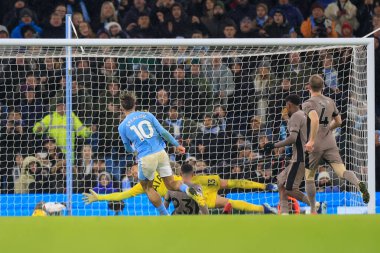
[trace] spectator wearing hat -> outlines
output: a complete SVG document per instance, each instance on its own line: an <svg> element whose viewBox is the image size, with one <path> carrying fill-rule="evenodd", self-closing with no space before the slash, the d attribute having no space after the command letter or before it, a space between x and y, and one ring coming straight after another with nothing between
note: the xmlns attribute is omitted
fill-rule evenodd
<svg viewBox="0 0 380 253"><path fill-rule="evenodd" d="M268 14L268 9L267 5L263 3L259 3L256 7L256 16L253 20L253 21L252 25L254 30L257 30L258 35L260 35L260 37L263 37L265 33L266 33L265 28L270 25L273 21L272 16L271 18Z"/></svg>
<svg viewBox="0 0 380 253"><path fill-rule="evenodd" d="M110 36L110 38L126 38L129 36L124 32L123 32L121 27L119 23L115 22L110 22L105 25L105 29L108 33Z"/></svg>
<svg viewBox="0 0 380 253"><path fill-rule="evenodd" d="M187 15L184 11L182 5L178 3L174 3L171 8L171 14L166 22L162 23L160 23L159 27L161 31L161 37L172 38L178 37L189 38L191 37L192 25L193 27L192 21Z"/></svg>
<svg viewBox="0 0 380 253"><path fill-rule="evenodd" d="M302 23L304 19L303 20L303 16L298 8L293 5L289 3L289 0L278 0L278 5L275 6L269 13L269 15L273 17L275 13L279 10L281 10L281 13L284 15L290 26L295 28L299 27Z"/></svg>
<svg viewBox="0 0 380 253"><path fill-rule="evenodd" d="M29 156L24 159L22 165L20 177L15 181L15 193L21 194L22 193L47 193L49 190L49 173L47 168L43 167L39 160L33 156Z"/></svg>
<svg viewBox="0 0 380 253"><path fill-rule="evenodd" d="M11 33L11 38L24 38L23 36L22 29L23 27L28 26L40 36L42 33L42 28L38 26L37 25L33 20L33 13L30 9L26 8L25 8L20 11L20 18L19 25L14 28Z"/></svg>
<svg viewBox="0 0 380 253"><path fill-rule="evenodd" d="M0 39L2 39L9 38L9 34L8 30L5 26L1 25L0 26Z"/></svg>
<svg viewBox="0 0 380 253"><path fill-rule="evenodd" d="M349 23L354 31L356 31L359 27L359 23L356 17L357 11L357 7L349 0L338 0L328 5L324 12L325 12L325 16L329 19L335 22L336 26L335 29L339 35L342 35L342 27L345 22Z"/></svg>
<svg viewBox="0 0 380 253"><path fill-rule="evenodd" d="M129 31L129 35L133 38L156 38L158 35L156 29L152 26L150 17L148 13L146 12L141 12L139 15L137 22L137 26L136 26L131 30Z"/></svg>
<svg viewBox="0 0 380 253"><path fill-rule="evenodd" d="M325 168L321 166L320 169L320 170L322 169L323 170L319 172L317 178L317 192L340 192L340 187L337 185L333 185L333 182L330 175L326 170Z"/></svg>
<svg viewBox="0 0 380 253"><path fill-rule="evenodd" d="M278 38L293 37L291 38L297 37L297 34L294 29L288 22L286 19L286 17L281 9L278 9L273 12L273 22L265 28L266 33L263 33L264 37L274 38Z"/></svg>
<svg viewBox="0 0 380 253"><path fill-rule="evenodd" d="M256 9L254 5L250 4L248 0L238 0L237 3L236 7L231 10L228 14L234 21L237 24L239 24L244 17L248 17L251 19L253 19L256 15Z"/></svg>
<svg viewBox="0 0 380 253"><path fill-rule="evenodd" d="M6 27L7 27L9 31L11 31L18 25L20 18L20 11L28 6L26 0L17 0L12 2L15 2L13 3L9 3L9 5L11 4L14 6L6 6L9 7L4 10L8 11L4 14L2 21L2 24ZM9 1L1 1L4 2L11 2Z"/></svg>
<svg viewBox="0 0 380 253"><path fill-rule="evenodd" d="M33 128L33 133L42 135L47 132L47 136L54 139L61 150L66 153L67 138L66 137L66 122L65 103L63 97L57 100L56 108L55 112L53 112L47 115L40 121L35 124ZM91 130L82 124L82 123L73 111L72 115L73 123L72 146L75 151L75 140L77 136L79 137L88 138L91 134ZM73 157L74 159L74 152Z"/></svg>
<svg viewBox="0 0 380 253"><path fill-rule="evenodd" d="M354 37L353 30L352 26L348 22L344 22L342 25L342 28L341 37L346 38L352 38Z"/></svg>
<svg viewBox="0 0 380 253"><path fill-rule="evenodd" d="M224 5L222 1L217 1L215 5L213 10L213 14L212 18L206 19L202 19L202 23L204 24L207 29L210 36L210 37L215 38L220 38L224 37L223 30L225 25L233 22L234 24L234 21L226 15L225 9Z"/></svg>
<svg viewBox="0 0 380 253"><path fill-rule="evenodd" d="M311 8L312 10L312 14L307 20L302 23L301 27L301 31L302 35L306 38L337 38L338 34L335 29L335 22L325 17L324 12L323 6L317 3L314 3Z"/></svg>
<svg viewBox="0 0 380 253"><path fill-rule="evenodd" d="M43 30L42 37L43 38L65 38L65 33L66 33L64 24L60 15L56 13L52 13L49 20L49 24L46 25Z"/></svg>
<svg viewBox="0 0 380 253"><path fill-rule="evenodd" d="M254 30L252 20L248 17L244 17L242 20L241 18L239 30L237 34L237 37L242 38L253 38L258 37L257 31Z"/></svg>

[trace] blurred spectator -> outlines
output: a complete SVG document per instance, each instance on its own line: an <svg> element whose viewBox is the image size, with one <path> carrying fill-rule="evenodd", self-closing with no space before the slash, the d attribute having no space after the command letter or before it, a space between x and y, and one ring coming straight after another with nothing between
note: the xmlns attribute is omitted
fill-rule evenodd
<svg viewBox="0 0 380 253"><path fill-rule="evenodd" d="M362 0L357 6L357 18L359 23L359 27L355 34L359 37L362 37L366 35L372 31L374 27L372 23L376 16L380 14L380 3L379 1L371 0Z"/></svg>
<svg viewBox="0 0 380 253"><path fill-rule="evenodd" d="M272 179L273 173L272 162L270 161L260 161L257 165L254 178L255 180L256 181L260 183L272 183L273 181L273 177Z"/></svg>
<svg viewBox="0 0 380 253"><path fill-rule="evenodd" d="M82 13L78 12L74 12L76 13L73 13L72 18L72 22L74 26L77 31L79 30L79 27L80 23L84 22L84 19Z"/></svg>
<svg viewBox="0 0 380 253"><path fill-rule="evenodd" d="M23 94L22 99L20 105L20 111L22 115L22 117L26 127L28 127L28 132L32 131L29 131L34 125L36 121L42 118L45 112L45 108L42 104L42 103L41 99L37 98L36 97L36 93L33 88L30 88L23 92Z"/></svg>
<svg viewBox="0 0 380 253"><path fill-rule="evenodd" d="M273 22L265 28L266 33L261 33L263 37L276 38L292 37L293 38L297 37L297 35L293 27L287 22L286 17L281 9L278 9L273 12Z"/></svg>
<svg viewBox="0 0 380 253"><path fill-rule="evenodd" d="M353 33L353 29L351 25L347 22L345 22L342 24L342 28L341 37L346 38L350 38L354 37Z"/></svg>
<svg viewBox="0 0 380 253"><path fill-rule="evenodd" d="M245 134L246 138L252 145L253 150L258 150L259 148L258 143L259 145L259 136L262 129L261 117L253 116L250 120L249 128Z"/></svg>
<svg viewBox="0 0 380 253"><path fill-rule="evenodd" d="M207 0L203 2L203 9L201 17L200 15L200 20L206 27L209 32L209 26L206 25L211 23L213 18L214 18L214 9L216 2L216 0Z"/></svg>
<svg viewBox="0 0 380 253"><path fill-rule="evenodd" d="M275 78L271 71L271 67L269 62L266 59L260 63L255 74L252 77L255 89L255 101L256 101L255 105L254 114L261 118L261 122L265 123L266 121L267 112L266 111L268 107L268 98L270 94L270 90L275 86Z"/></svg>
<svg viewBox="0 0 380 253"><path fill-rule="evenodd" d="M244 17L248 17L251 19L253 19L256 15L256 10L254 5L250 4L248 0L236 0L237 4L236 7L229 12L229 16L233 19L236 24L239 24Z"/></svg>
<svg viewBox="0 0 380 253"><path fill-rule="evenodd" d="M108 23L113 22L118 22L118 19L116 10L114 4L110 1L104 1L101 7L100 14L100 24L95 26L95 31L99 30L100 29L105 28Z"/></svg>
<svg viewBox="0 0 380 253"><path fill-rule="evenodd" d="M129 32L129 35L133 38L155 38L158 36L157 31L157 29L156 29L152 26L149 14L146 12L141 12L137 20L137 25L132 28Z"/></svg>
<svg viewBox="0 0 380 253"><path fill-rule="evenodd" d="M342 35L342 27L345 22L349 23L354 31L358 30L359 25L358 21L356 17L357 11L357 7L349 0L338 0L333 3L329 4L325 10L325 16L329 19L335 22L336 26L335 28L336 32L340 35Z"/></svg>
<svg viewBox="0 0 380 253"><path fill-rule="evenodd" d="M11 169L7 168L5 168L6 172L4 173L6 178L2 181L5 182L5 189L1 189L1 186L0 188L0 192L5 193L14 193L14 183L18 181L21 175L23 160L24 159L22 155L23 154L17 153L15 154L14 155L14 163L12 168Z"/></svg>
<svg viewBox="0 0 380 253"><path fill-rule="evenodd" d="M150 15L150 11L152 11L148 7L145 0L133 0L133 5L125 15L124 18L121 22L121 23L128 33L134 29L137 25L139 16L143 13Z"/></svg>
<svg viewBox="0 0 380 253"><path fill-rule="evenodd" d="M115 189L112 180L112 178L110 174L106 172L101 172L103 173L100 173L98 178L98 182L97 186L93 188L94 191L99 194L109 194L115 192L119 191L118 190L116 187Z"/></svg>
<svg viewBox="0 0 380 253"><path fill-rule="evenodd" d="M333 186L332 184L331 177L327 171L322 171L318 173L317 180L317 192L339 192L339 186Z"/></svg>
<svg viewBox="0 0 380 253"><path fill-rule="evenodd" d="M237 37L242 38L253 38L257 37L258 33L254 29L252 20L248 17L244 17L240 22L240 27Z"/></svg>
<svg viewBox="0 0 380 253"><path fill-rule="evenodd" d="M59 14L58 15L62 18L60 19L65 20L65 16L67 12L67 10L66 5L62 3L58 3L54 9L53 13Z"/></svg>
<svg viewBox="0 0 380 253"><path fill-rule="evenodd" d="M227 122L227 113L225 107L222 106L222 105L218 105L214 107L213 114L213 119L215 120L215 124L218 128L219 126L220 131L227 131L228 129L228 123L230 122Z"/></svg>
<svg viewBox="0 0 380 253"><path fill-rule="evenodd" d="M44 27L42 35L42 38L65 38L65 27L63 23L62 19L58 13L52 13L50 17L49 24Z"/></svg>
<svg viewBox="0 0 380 253"><path fill-rule="evenodd" d="M306 83L308 82L309 76L311 76L312 72L312 68L306 63L304 61L301 56L299 52L293 52L288 54L288 64L285 64L284 74L284 78L288 79L292 85L291 90L294 91L301 91Z"/></svg>
<svg viewBox="0 0 380 253"><path fill-rule="evenodd" d="M163 125L174 136L177 140L181 140L192 139L191 135L195 132L196 128L196 124L192 120L182 117L181 113L179 112L177 107L173 106L169 109L169 111L163 123Z"/></svg>
<svg viewBox="0 0 380 253"><path fill-rule="evenodd" d="M224 5L222 1L217 1L214 6L213 13L213 15L208 15L206 19L206 17L201 18L202 23L206 26L207 29L210 36L210 37L214 38L218 38L223 37L223 30L226 24L230 24L234 21L226 15ZM213 4L209 3L205 5L207 5L211 6Z"/></svg>
<svg viewBox="0 0 380 253"><path fill-rule="evenodd" d="M253 23L252 25L254 30L256 30L256 31L260 37L264 37L266 32L266 27L270 25L273 21L272 17L268 16L268 9L267 5L263 3L259 3L256 7L256 17L253 21Z"/></svg>
<svg viewBox="0 0 380 253"><path fill-rule="evenodd" d="M191 20L184 11L182 5L178 3L176 3L172 5L171 10L171 14L167 21L163 23L160 23L160 26L159 26L162 38L163 37L170 38L181 37L185 38L189 38L191 37L191 33L192 25Z"/></svg>
<svg viewBox="0 0 380 253"><path fill-rule="evenodd" d="M280 10L283 15L285 15L284 19L288 21L290 27L300 27L300 26L304 19L299 9L293 5L289 3L289 0L278 0L278 5L271 9L270 13L269 11L270 16L274 16L275 12L277 12Z"/></svg>
<svg viewBox="0 0 380 253"><path fill-rule="evenodd" d="M222 61L221 56L215 54L213 59L207 59L205 70L206 77L208 78L208 82L212 85L212 89L214 94L215 102L216 103L226 104L229 96L233 95L235 89L235 85L233 81L233 75L231 71Z"/></svg>
<svg viewBox="0 0 380 253"><path fill-rule="evenodd" d="M338 79L338 74L333 65L333 55L331 54L327 54L324 59L323 62L323 75L326 87L328 87L335 91L338 90L339 86Z"/></svg>
<svg viewBox="0 0 380 253"><path fill-rule="evenodd" d="M197 87L199 93L197 98L197 103L192 103L193 111L197 113L190 118L195 120L199 120L203 118L204 114L212 109L212 99L213 95L212 88L205 76L205 74L202 70L199 60L193 59L190 66L189 75L187 79L192 87Z"/></svg>
<svg viewBox="0 0 380 253"><path fill-rule="evenodd" d="M9 34L8 29L4 26L0 25L0 39L2 39L9 38Z"/></svg>
<svg viewBox="0 0 380 253"><path fill-rule="evenodd" d="M92 125L93 116L95 116L93 110L94 104L94 100L91 95L86 88L82 85L78 85L78 81L74 80L72 82L72 109L75 114L80 120L82 122L86 125ZM57 104L57 100L64 99L66 92L66 78L63 76L60 82L61 87L57 92L54 98L50 99L50 103L51 111L55 111L55 105Z"/></svg>
<svg viewBox="0 0 380 253"><path fill-rule="evenodd" d="M59 167L61 167L66 164L65 157L61 150L57 146L55 140L53 139L48 138L43 141L41 149L37 150L36 155L36 156L40 161L43 166L49 168L50 171L54 173L58 170Z"/></svg>
<svg viewBox="0 0 380 253"><path fill-rule="evenodd" d="M20 177L15 182L15 193L41 193L49 191L49 173L47 169L43 167L37 158L32 156L24 158L22 165Z"/></svg>
<svg viewBox="0 0 380 253"><path fill-rule="evenodd" d="M95 186L95 183L98 177L97 171L98 170L94 169L95 163L94 157L91 145L83 145L80 158L79 158L77 163L78 171L78 172L81 177L85 191Z"/></svg>
<svg viewBox="0 0 380 253"><path fill-rule="evenodd" d="M79 25L79 38L84 38L88 39L95 38L96 36L93 31L89 23L85 22L81 22Z"/></svg>
<svg viewBox="0 0 380 253"><path fill-rule="evenodd" d="M312 10L312 14L307 20L302 23L301 27L301 31L302 35L306 38L325 38L327 37L334 38L338 37L338 34L335 29L335 22L325 17L323 7L319 4L318 3L314 3L311 8Z"/></svg>
<svg viewBox="0 0 380 253"><path fill-rule="evenodd" d="M64 153L66 153L66 125L65 104L63 98L57 100L56 111L49 114L44 117L41 121L36 123L33 128L33 132L37 134L42 134L46 132L49 137L55 139L56 142L59 148L61 148ZM79 136L85 138L89 137L91 133L91 130L84 126L77 116L73 113L72 115L73 119L73 125L74 133L73 131L72 146L75 151L75 140L76 136Z"/></svg>
<svg viewBox="0 0 380 253"><path fill-rule="evenodd" d="M132 8L133 4L131 0L120 0L117 8L118 18L120 21L120 23L123 27L124 25L123 21L124 19L124 18L130 9Z"/></svg>
<svg viewBox="0 0 380 253"><path fill-rule="evenodd" d="M77 15L78 13L82 15L82 22L83 20L90 23L91 22L91 18L88 11L85 0L67 0L66 9L67 7L67 14L71 14L73 16L73 20L76 13ZM73 21L74 25L76 24Z"/></svg>
<svg viewBox="0 0 380 253"><path fill-rule="evenodd" d="M138 166L136 163L129 168L127 168L126 173L122 180L121 181L122 191L125 191L131 188L137 184L139 182L138 177Z"/></svg>
<svg viewBox="0 0 380 253"><path fill-rule="evenodd" d="M236 28L235 23L229 23L225 24L225 25L223 29L223 32L224 38L235 38L237 33L237 29Z"/></svg>
<svg viewBox="0 0 380 253"><path fill-rule="evenodd" d="M119 23L115 22L110 22L105 25L105 29L108 33L110 36L110 38L126 38L129 36L124 32L123 32L121 27Z"/></svg>
<svg viewBox="0 0 380 253"><path fill-rule="evenodd" d="M168 93L165 89L159 89L156 94L155 102L156 103L151 106L150 107L150 112L155 115L156 118L161 122L163 122L164 119L166 114L169 112L170 104L170 99Z"/></svg>
<svg viewBox="0 0 380 253"><path fill-rule="evenodd" d="M26 0L16 0L18 1L14 1L13 8L10 10L5 10L8 12L3 16L2 23L3 25L9 29L9 31L11 31L18 25L20 18L20 11L26 7Z"/></svg>
<svg viewBox="0 0 380 253"><path fill-rule="evenodd" d="M154 84L155 84L155 80L153 75L149 69L147 65L140 64L142 65L137 65L136 69L134 72L134 74L127 79L127 89L134 92L136 96L137 100L137 106L138 110L149 110L149 106L154 104L154 100L156 95L155 92L156 88Z"/></svg>
<svg viewBox="0 0 380 253"><path fill-rule="evenodd" d="M11 38L25 38L24 36L26 31L24 30L25 31L21 30L26 26L31 27L29 28L37 33L39 37L42 33L42 28L39 27L33 20L33 13L30 9L26 8L25 8L20 11L20 18L19 25L18 25L12 30L11 34Z"/></svg>

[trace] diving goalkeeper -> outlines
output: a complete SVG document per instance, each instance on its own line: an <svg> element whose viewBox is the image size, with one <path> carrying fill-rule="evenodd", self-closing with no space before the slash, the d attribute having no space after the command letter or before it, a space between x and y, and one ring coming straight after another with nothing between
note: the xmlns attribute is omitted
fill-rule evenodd
<svg viewBox="0 0 380 253"><path fill-rule="evenodd" d="M231 179L227 180L222 179L217 175L196 175L195 177L193 172L190 175L192 184L201 185L206 203L208 208L224 208L227 203L231 204L232 208L238 210L249 212L266 213L277 213L276 209L271 207L267 204L259 205L252 204L245 201L228 199L220 196L217 194L220 189L231 189L235 188L246 189L258 189L272 191L277 191L277 184L263 184L247 180L242 180L238 179L234 180ZM90 194L84 192L84 196L83 200L88 204L97 201L117 201L130 198L145 193L140 183L126 191L103 195L98 195L92 190L90 190ZM156 173L153 182L153 187L161 197L165 196L168 190L163 183L163 179ZM181 181L182 177L174 175L174 181ZM191 164L183 164L182 166L190 166L191 171L193 171ZM190 169L184 169L187 171Z"/></svg>

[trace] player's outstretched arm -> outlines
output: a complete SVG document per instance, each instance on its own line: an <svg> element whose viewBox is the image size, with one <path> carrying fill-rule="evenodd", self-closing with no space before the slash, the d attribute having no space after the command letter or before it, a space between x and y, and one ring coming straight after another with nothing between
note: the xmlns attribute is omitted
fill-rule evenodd
<svg viewBox="0 0 380 253"><path fill-rule="evenodd" d="M93 202L102 201L121 201L121 200L136 196L144 193L144 191L141 185L142 184L138 184L126 191L120 192L116 192L111 194L107 194L101 195L103 194L98 194L91 189L90 188L90 193L84 193L83 196L83 201L87 204L89 204Z"/></svg>
<svg viewBox="0 0 380 253"><path fill-rule="evenodd" d="M258 189L272 191L277 191L278 189L277 185L275 184L264 184L249 180L241 179L234 179L236 180L231 179L227 180L221 179L221 189L232 189L236 188L243 189Z"/></svg>
<svg viewBox="0 0 380 253"><path fill-rule="evenodd" d="M297 138L298 132L291 132L285 140L275 143L269 142L264 145L264 152L267 153L271 153L271 152L274 148L278 148L291 145L296 142Z"/></svg>
<svg viewBox="0 0 380 253"><path fill-rule="evenodd" d="M176 147L178 152L183 154L184 152L185 154L185 148L179 144L177 140L164 128L152 114L150 114L151 120L158 133L164 138L167 142Z"/></svg>

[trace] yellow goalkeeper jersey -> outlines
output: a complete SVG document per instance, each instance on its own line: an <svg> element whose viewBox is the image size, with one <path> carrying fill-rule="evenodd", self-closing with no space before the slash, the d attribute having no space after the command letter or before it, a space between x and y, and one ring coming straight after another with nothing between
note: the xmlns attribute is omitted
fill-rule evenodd
<svg viewBox="0 0 380 253"><path fill-rule="evenodd" d="M216 200L217 194L220 188L220 177L217 175L200 175L192 177L192 183L202 186L202 190L208 206L210 208L214 208ZM139 183L135 185L135 186L128 190L123 192L118 192L110 194L102 195L98 195L98 200L118 201L139 195L145 193L142 185ZM164 197L168 191L162 179L157 172L155 175L153 182L153 187L158 193L162 197ZM174 175L174 181L181 181L183 177Z"/></svg>

